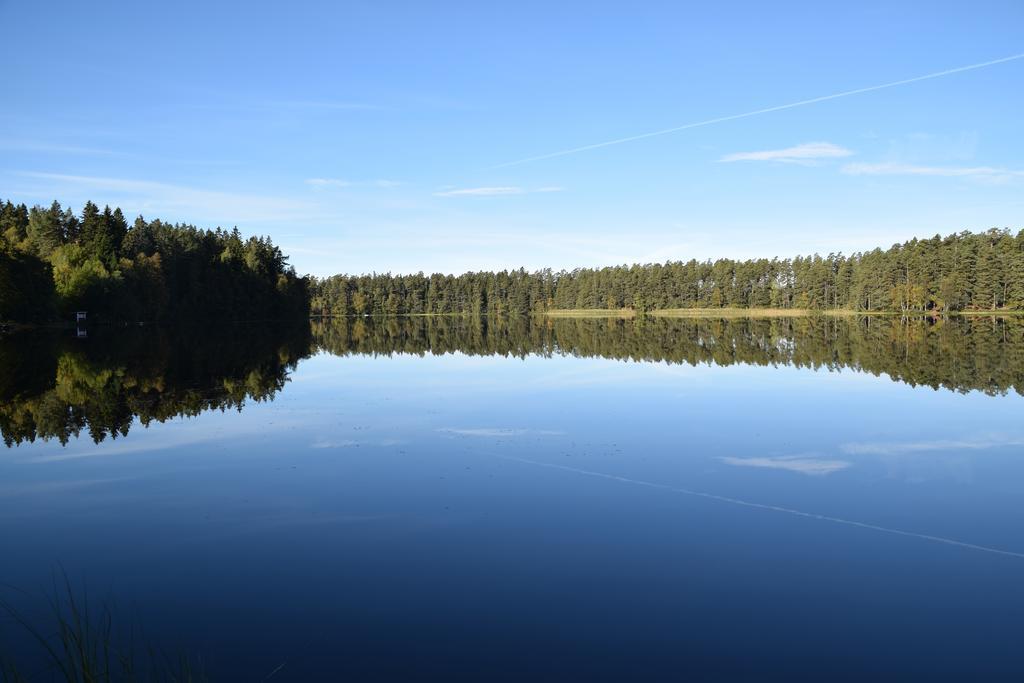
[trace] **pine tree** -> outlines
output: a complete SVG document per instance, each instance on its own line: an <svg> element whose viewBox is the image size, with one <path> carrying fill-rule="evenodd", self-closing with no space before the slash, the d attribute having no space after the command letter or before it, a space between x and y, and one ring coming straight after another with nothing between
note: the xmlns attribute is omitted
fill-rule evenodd
<svg viewBox="0 0 1024 683"><path fill-rule="evenodd" d="M80 225L79 243L88 255L97 257L101 255L104 244L105 228L103 216L100 212L98 206L90 201L87 201L82 210Z"/></svg>
<svg viewBox="0 0 1024 683"><path fill-rule="evenodd" d="M45 210L34 206L29 212L29 220L27 228L27 241L32 252L41 258L47 259L65 240L63 220L64 216L59 203L54 201L50 208Z"/></svg>

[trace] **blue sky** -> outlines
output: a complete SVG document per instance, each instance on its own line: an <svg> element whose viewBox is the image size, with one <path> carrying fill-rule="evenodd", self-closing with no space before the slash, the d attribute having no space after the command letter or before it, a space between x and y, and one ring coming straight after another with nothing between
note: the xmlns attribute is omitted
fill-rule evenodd
<svg viewBox="0 0 1024 683"><path fill-rule="evenodd" d="M302 273L444 271L519 267L566 267L723 256L742 257L857 250L938 233L1024 225L1024 57L899 85L516 164L510 162L1023 55L1024 3L996 2L729 3L462 2L224 3L16 3L0 0L4 84L0 110L0 197L46 205L55 198L78 209L87 198L136 214L271 235Z"/></svg>

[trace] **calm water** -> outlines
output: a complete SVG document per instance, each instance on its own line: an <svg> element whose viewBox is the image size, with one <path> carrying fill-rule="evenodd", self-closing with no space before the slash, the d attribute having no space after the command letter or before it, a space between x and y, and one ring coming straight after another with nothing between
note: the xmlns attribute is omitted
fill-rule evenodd
<svg viewBox="0 0 1024 683"><path fill-rule="evenodd" d="M289 332L249 326L215 330L91 330L88 340L20 335L0 341L0 503L0 577L4 598L37 617L55 570L104 599L162 648L199 655L211 680L277 680L724 679L1019 679L1024 676L1024 420L1024 322L984 319L940 323L875 319L480 322L446 319L336 321ZM23 633L5 619L0 644L30 660Z"/></svg>

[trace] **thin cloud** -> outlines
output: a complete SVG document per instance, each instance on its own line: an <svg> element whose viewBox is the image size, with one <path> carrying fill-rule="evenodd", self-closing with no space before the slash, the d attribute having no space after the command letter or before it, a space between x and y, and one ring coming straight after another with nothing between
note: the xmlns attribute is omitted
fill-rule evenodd
<svg viewBox="0 0 1024 683"><path fill-rule="evenodd" d="M49 143L40 141L0 139L0 149L14 151L20 151L63 154L110 156L118 155L118 153L107 149Z"/></svg>
<svg viewBox="0 0 1024 683"><path fill-rule="evenodd" d="M340 101L291 100L285 100L283 101L271 101L264 103L268 106L286 108L309 109L336 110L377 110L383 108L378 105L360 102Z"/></svg>
<svg viewBox="0 0 1024 683"><path fill-rule="evenodd" d="M900 175L946 177L971 177L985 179L1005 179L1024 176L1024 171L1019 171L986 166L970 167L926 166L889 162L871 164L867 163L861 163L847 164L842 168L842 172L851 175Z"/></svg>
<svg viewBox="0 0 1024 683"><path fill-rule="evenodd" d="M350 187L352 183L346 180L330 178L311 178L305 180L305 184L315 187Z"/></svg>
<svg viewBox="0 0 1024 683"><path fill-rule="evenodd" d="M433 196L444 197L471 196L500 196L517 195L533 193L545 193L562 192L564 188L555 186L551 186L529 189L516 186L487 186L485 187L465 188L451 189L435 192Z"/></svg>
<svg viewBox="0 0 1024 683"><path fill-rule="evenodd" d="M307 203L286 198L200 189L152 181L36 172L20 172L21 176L47 181L49 191L54 194L70 193L70 188L108 193L104 203L116 204L130 212L169 214L187 216L192 220L236 222L256 222L298 220L313 215L314 207ZM59 189L58 183L64 183L65 189Z"/></svg>
<svg viewBox="0 0 1024 683"><path fill-rule="evenodd" d="M489 187L482 187L447 190L433 193L436 196L443 197L466 196L494 196L523 194L525 191L522 187L508 186L493 186Z"/></svg>
<svg viewBox="0 0 1024 683"><path fill-rule="evenodd" d="M851 454L890 455L943 451L975 451L1024 445L1024 438L1018 437L1001 437L993 436L956 440L927 440L904 442L858 442L843 444L840 448L844 453Z"/></svg>
<svg viewBox="0 0 1024 683"><path fill-rule="evenodd" d="M762 503L651 481L630 478L618 475L572 467L555 463L538 461L518 456L502 454L491 454L495 457L540 467L569 472L585 476L650 488L757 510L780 513L811 520L827 522L909 538L914 538L956 547L1024 559L1024 553L995 547L979 545L950 538L921 533L805 511L797 509Z"/></svg>
<svg viewBox="0 0 1024 683"><path fill-rule="evenodd" d="M118 477L116 478L103 478L72 480L61 480L17 483L0 485L0 495L6 496L60 493L94 486L129 481L137 477Z"/></svg>
<svg viewBox="0 0 1024 683"><path fill-rule="evenodd" d="M362 443L355 440L332 440L320 439L310 444L310 448L315 449L330 449L354 447L357 447Z"/></svg>
<svg viewBox="0 0 1024 683"><path fill-rule="evenodd" d="M527 430L523 429L501 428L469 428L465 429L451 428L442 428L435 431L463 436L492 437L507 437L520 436L526 434Z"/></svg>
<svg viewBox="0 0 1024 683"><path fill-rule="evenodd" d="M559 436L564 435L564 432L555 430L536 430L509 428L438 428L436 432L462 436L485 437L489 438L506 437L513 437L531 434L546 436Z"/></svg>
<svg viewBox="0 0 1024 683"><path fill-rule="evenodd" d="M855 89L736 114L719 117L640 134L572 148L498 164L491 168L501 168L564 156L686 130L804 106L865 93L872 92L973 70L1017 60L1024 59L1024 52L1002 58L945 70L882 84Z"/></svg>
<svg viewBox="0 0 1024 683"><path fill-rule="evenodd" d="M356 186L364 186L382 188L394 188L402 185L403 182L385 179L378 179L367 181L352 181L344 179L334 178L310 178L303 181L308 185L315 188L344 188Z"/></svg>
<svg viewBox="0 0 1024 683"><path fill-rule="evenodd" d="M852 464L847 461L797 457L753 457L749 458L731 457L721 457L721 461L734 466L785 470L813 476L824 476L848 467Z"/></svg>
<svg viewBox="0 0 1024 683"><path fill-rule="evenodd" d="M155 431L159 435L150 440L136 440L134 435L104 441L101 446L95 444L84 434L75 438L61 451L51 455L30 455L17 463L27 465L44 465L48 463L89 458L106 458L114 456L160 451L181 447L188 452L202 452L202 446L221 439L264 438L270 429L267 425L258 421L218 419L214 413L192 418L176 418L162 423L145 426L134 424L132 434L143 429ZM300 423L289 418L275 420L274 428L298 427ZM206 425L216 425L213 429L202 427L199 423ZM42 439L46 443L52 439Z"/></svg>
<svg viewBox="0 0 1024 683"><path fill-rule="evenodd" d="M855 152L840 146L826 142L811 142L781 149L734 153L723 156L719 161L724 162L747 161L772 161L794 163L809 162L821 159L841 158L851 156Z"/></svg>

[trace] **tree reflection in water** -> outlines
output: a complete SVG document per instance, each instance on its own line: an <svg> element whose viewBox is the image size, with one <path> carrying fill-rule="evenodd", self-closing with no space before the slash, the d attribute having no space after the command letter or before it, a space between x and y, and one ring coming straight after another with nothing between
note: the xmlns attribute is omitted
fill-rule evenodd
<svg viewBox="0 0 1024 683"><path fill-rule="evenodd" d="M926 318L813 316L792 318L618 319L590 318L480 318L425 316L411 317L322 319L309 325L277 326L238 325L208 328L97 328L86 340L44 332L15 334L0 340L0 430L8 447L38 438L66 443L84 431L96 442L127 434L132 427L213 410L241 409L250 401L269 401L282 390L299 361L317 351L336 355L449 354L523 356L569 356L696 365L786 365L832 371L846 368L890 377L895 381L961 392L977 390L989 394L1024 393L1024 319L991 317Z"/></svg>

